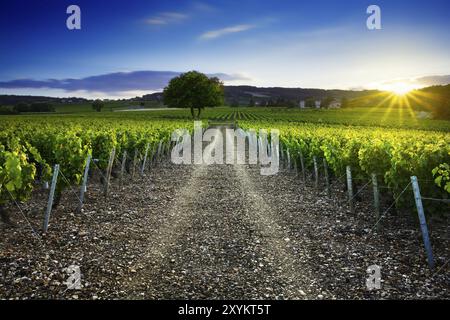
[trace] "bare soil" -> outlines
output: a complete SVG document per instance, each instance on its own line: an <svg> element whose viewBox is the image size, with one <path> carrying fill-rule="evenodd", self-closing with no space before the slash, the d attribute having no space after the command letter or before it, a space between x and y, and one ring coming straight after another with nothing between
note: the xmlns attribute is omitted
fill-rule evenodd
<svg viewBox="0 0 450 320"><path fill-rule="evenodd" d="M429 271L418 224L408 214L384 217L379 233L374 229L375 217L369 199L357 203L355 215L349 212L344 192L339 184L335 184L330 197L317 193L310 183L305 184L294 172L284 170L275 176L261 176L258 166L240 165L221 165L201 166L175 165L165 161L134 180L129 176L121 189L117 179L113 179L109 197L105 199L101 185L93 179L89 185L83 212L76 215L77 197L70 191L65 191L60 205L52 214L48 234L40 233L43 215L34 208L44 208L46 201L46 192L36 193L32 201L20 205L23 216L15 205L9 208L14 227L0 221L0 299L382 299L449 299L449 234L438 229L430 231L437 266L434 271ZM382 282L380 290L369 291L366 286L367 268L372 265L380 265ZM80 266L82 289L69 291L65 283L68 276L64 269L71 265ZM39 234L34 235L24 215Z"/></svg>

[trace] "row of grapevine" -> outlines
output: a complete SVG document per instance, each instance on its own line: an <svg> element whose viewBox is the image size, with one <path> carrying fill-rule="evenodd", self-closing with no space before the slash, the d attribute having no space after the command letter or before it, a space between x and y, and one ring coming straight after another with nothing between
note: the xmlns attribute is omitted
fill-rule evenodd
<svg viewBox="0 0 450 320"><path fill-rule="evenodd" d="M258 116L252 113L251 113L238 110L236 111L230 112L219 115L221 116L216 117L216 119L223 120L256 120L263 119L263 117L258 115Z"/></svg>
<svg viewBox="0 0 450 320"><path fill-rule="evenodd" d="M391 190L394 197L398 196L403 189L410 181L410 176L416 176L424 182L432 182L423 185L424 193L430 197L443 198L449 198L447 181L449 181L447 168L450 161L450 134L442 132L412 130L384 129L373 127L354 127L308 124L298 124L263 121L240 121L239 125L244 129L280 129L280 142L289 150L295 161L301 151L307 164L312 165L313 157L326 159L331 172L336 176L343 176L347 165L351 166L355 179L366 180L374 173L381 178L381 183Z"/></svg>
<svg viewBox="0 0 450 320"><path fill-rule="evenodd" d="M51 167L55 164L59 164L66 178L58 181L57 194L69 185L78 185L81 181L88 153L98 160L97 164L100 169L106 169L111 150L115 147L117 155L127 151L129 155L136 150L142 154L147 145L156 146L161 140L167 141L171 138L171 134L175 129L184 128L191 130L193 125L190 121L169 121L158 120L150 122L130 121L122 121L118 123L113 120L98 119L92 120L84 118L70 119L59 118L47 119L43 118L30 120L18 118L3 122L0 126L0 207L13 200L24 201L30 197L35 180L44 181L49 181L52 173Z"/></svg>

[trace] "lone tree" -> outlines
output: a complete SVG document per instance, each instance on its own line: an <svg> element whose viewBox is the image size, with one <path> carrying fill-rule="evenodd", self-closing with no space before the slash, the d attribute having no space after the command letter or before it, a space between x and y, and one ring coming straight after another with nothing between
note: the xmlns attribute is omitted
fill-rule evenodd
<svg viewBox="0 0 450 320"><path fill-rule="evenodd" d="M164 90L163 95L164 103L170 108L190 108L191 112L193 118L200 117L201 110L207 107L213 107L222 105L224 102L224 94L223 83L216 77L209 78L205 75L196 71L191 71L182 74L172 79ZM199 109L197 114L195 117L194 109Z"/></svg>
<svg viewBox="0 0 450 320"><path fill-rule="evenodd" d="M98 99L96 100L92 103L92 107L95 111L100 112L101 110L104 106L104 105L103 101L102 101Z"/></svg>

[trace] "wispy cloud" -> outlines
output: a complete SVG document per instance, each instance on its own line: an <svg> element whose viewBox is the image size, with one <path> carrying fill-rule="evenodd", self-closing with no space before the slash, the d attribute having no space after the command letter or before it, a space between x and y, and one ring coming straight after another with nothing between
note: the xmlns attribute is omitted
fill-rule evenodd
<svg viewBox="0 0 450 320"><path fill-rule="evenodd" d="M199 38L202 40L209 40L218 38L229 34L242 32L245 31L255 28L257 26L250 24L240 24L242 25L237 25L224 28L221 29L211 30L201 34Z"/></svg>
<svg viewBox="0 0 450 320"><path fill-rule="evenodd" d="M427 76L419 78L416 78L415 81L424 85L430 86L435 85L443 85L450 84L450 75L441 75L439 76Z"/></svg>
<svg viewBox="0 0 450 320"><path fill-rule="evenodd" d="M193 9L197 11L206 12L213 12L217 11L217 9L209 4L202 2L194 2L193 5Z"/></svg>
<svg viewBox="0 0 450 320"><path fill-rule="evenodd" d="M189 15L184 13L176 12L163 12L149 18L145 20L146 23L152 25L166 25L168 24L180 22L189 18Z"/></svg>
<svg viewBox="0 0 450 320"><path fill-rule="evenodd" d="M121 72L111 73L86 77L78 79L48 79L44 80L26 79L19 79L0 82L0 88L9 89L60 89L72 92L83 90L87 92L100 92L112 94L123 92L136 91L151 91L160 90L165 87L172 78L179 75L181 72L167 71L145 71ZM207 76L214 76L224 81L245 80L249 78L239 74L234 74L214 73Z"/></svg>
<svg viewBox="0 0 450 320"><path fill-rule="evenodd" d="M414 78L400 78L392 79L373 84L369 87L377 87L381 86L390 85L401 84L419 88L422 87L426 87L436 85L445 85L450 84L450 75L434 75L430 76L426 76Z"/></svg>

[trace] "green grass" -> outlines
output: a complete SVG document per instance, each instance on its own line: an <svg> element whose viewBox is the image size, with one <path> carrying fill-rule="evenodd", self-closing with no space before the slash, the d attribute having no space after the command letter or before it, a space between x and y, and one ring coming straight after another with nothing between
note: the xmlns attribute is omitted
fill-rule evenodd
<svg viewBox="0 0 450 320"><path fill-rule="evenodd" d="M390 109L382 108L363 108L316 110L308 110L281 108L248 108L240 110L245 112L249 112L256 116L271 120L287 122L316 123L329 124L337 124L353 126L373 126L393 128L403 128L429 130L450 131L450 121L426 119L418 119L415 113L411 112L404 108L394 108Z"/></svg>
<svg viewBox="0 0 450 320"><path fill-rule="evenodd" d="M53 104L57 113L90 113L97 112L92 108L92 104L87 102L88 103L82 103L60 104ZM137 107L141 106L139 102L133 102L111 101L106 102L102 112L110 112L119 110L123 109L127 109L131 106ZM152 102L145 102L144 108L156 108L161 106L156 103ZM5 106L12 109L13 106ZM33 112L28 114L34 114Z"/></svg>
<svg viewBox="0 0 450 320"><path fill-rule="evenodd" d="M77 104L54 104L57 113L87 113L96 112L92 107L92 103L81 103ZM110 112L116 110L123 109L129 106L131 104L127 104L123 102L112 101L114 102L106 102L102 112ZM138 105L138 103L135 104Z"/></svg>
<svg viewBox="0 0 450 320"><path fill-rule="evenodd" d="M201 118L203 120L261 120L279 121L285 123L303 123L336 124L350 126L373 126L377 127L431 130L450 132L450 121L425 119L417 119L415 114L403 108L361 108L318 110L293 108L277 108L249 107L235 108L223 107L207 108L202 111ZM119 120L131 119L144 121L155 119L191 119L190 109L175 110L130 111L122 112L117 111L134 104L116 101L107 102L102 112L95 112L89 104L55 105L57 113L42 115L22 115L13 117L40 117L44 116L53 117L63 116L68 117L78 117L113 118ZM146 108L151 106L146 104Z"/></svg>
<svg viewBox="0 0 450 320"><path fill-rule="evenodd" d="M394 108L390 110L385 109L363 108L321 110L307 110L284 108L234 108L222 107L220 108L208 108L203 111L201 115L201 119L218 120L266 120L295 123L339 124L349 126L371 126L381 127L445 131L450 132L450 121L426 119L417 119L416 114L398 108ZM192 118L188 109L186 110L166 110L146 112L145 111L129 112L125 115L122 113L114 113L114 116L125 117L133 116L128 114L131 113L138 113L141 118L187 119Z"/></svg>

